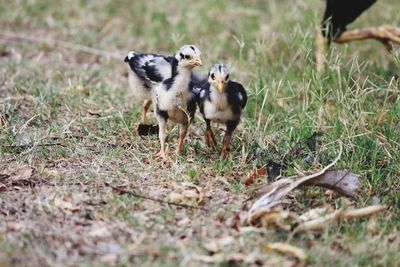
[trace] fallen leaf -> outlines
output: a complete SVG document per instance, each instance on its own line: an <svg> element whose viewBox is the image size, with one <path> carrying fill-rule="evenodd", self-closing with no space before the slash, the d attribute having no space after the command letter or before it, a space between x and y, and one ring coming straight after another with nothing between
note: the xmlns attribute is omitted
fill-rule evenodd
<svg viewBox="0 0 400 267"><path fill-rule="evenodd" d="M208 241L203 244L204 248L205 248L209 251L214 253L218 252L223 249L222 248L231 244L234 242L234 238L230 236L227 236L220 239L213 239Z"/></svg>
<svg viewBox="0 0 400 267"><path fill-rule="evenodd" d="M28 180L32 175L33 169L29 167L25 166L26 167L22 167L18 169L17 169L12 178L14 180Z"/></svg>
<svg viewBox="0 0 400 267"><path fill-rule="evenodd" d="M375 217L371 217L373 218L370 218L367 224L367 231L369 231L371 233L376 234L379 230L378 222L377 221Z"/></svg>
<svg viewBox="0 0 400 267"><path fill-rule="evenodd" d="M266 175L266 168L268 164L266 164L261 167L257 169L252 169L246 176L243 182L244 182L245 185L249 185L253 183L254 183L256 177Z"/></svg>
<svg viewBox="0 0 400 267"><path fill-rule="evenodd" d="M327 224L339 218L341 212L342 211L338 210L334 212L308 221L303 222L293 229L292 234L292 236L299 232L306 231L313 231L320 230L327 226Z"/></svg>
<svg viewBox="0 0 400 267"><path fill-rule="evenodd" d="M330 189L343 195L351 197L356 197L358 193L360 185L359 182L359 175L353 173L347 170L343 170L337 169L339 170L329 170L324 173L316 178L306 182L303 185L309 186L310 185L318 186Z"/></svg>
<svg viewBox="0 0 400 267"><path fill-rule="evenodd" d="M272 250L287 255L294 257L300 260L304 260L308 257L307 256L303 249L290 245L291 244L276 242L278 243L270 243L265 245L263 250L267 252Z"/></svg>
<svg viewBox="0 0 400 267"><path fill-rule="evenodd" d="M22 221L10 221L6 223L6 227L7 231L24 231L28 229L28 227L26 223Z"/></svg>
<svg viewBox="0 0 400 267"><path fill-rule="evenodd" d="M269 226L274 226L281 230L289 231L291 228L291 221L293 221L293 219L296 223L298 220L297 216L293 213L279 209L269 210L271 209L261 209L255 214L253 214L253 222L257 221L260 225L264 227Z"/></svg>
<svg viewBox="0 0 400 267"><path fill-rule="evenodd" d="M200 187L190 184L184 184L177 189L182 192L171 192L169 195L169 199L174 202L177 202L190 203L194 201L198 204L202 204L204 200L203 192L202 191Z"/></svg>
<svg viewBox="0 0 400 267"><path fill-rule="evenodd" d="M102 262L106 263L110 265L116 265L117 262L119 257L118 254L112 253L106 253L108 254L101 255L100 260Z"/></svg>
<svg viewBox="0 0 400 267"><path fill-rule="evenodd" d="M111 233L108 229L106 225L103 223L96 223L92 225L92 229L90 230L88 234L90 237L94 237L103 238L111 237Z"/></svg>
<svg viewBox="0 0 400 267"><path fill-rule="evenodd" d="M75 211L79 211L80 209L79 207L75 206L70 202L64 200L60 198L55 198L54 201L54 205L59 208L65 210Z"/></svg>
<svg viewBox="0 0 400 267"><path fill-rule="evenodd" d="M328 212L328 208L324 207L320 208L315 208L310 210L303 214L299 216L299 219L303 222L314 220L321 217L326 215Z"/></svg>
<svg viewBox="0 0 400 267"><path fill-rule="evenodd" d="M249 185L253 183L257 175L257 174L256 170L252 169L246 176L243 182L244 182L245 185Z"/></svg>
<svg viewBox="0 0 400 267"><path fill-rule="evenodd" d="M6 114L1 114L0 117L0 128L6 128L7 124L7 121L9 117L9 115L5 113Z"/></svg>
<svg viewBox="0 0 400 267"><path fill-rule="evenodd" d="M33 169L30 167L26 166L22 166L16 165L18 166L9 166L9 168L4 171L5 172L0 173L0 181L2 184L1 188L5 189L6 188L13 186L34 185L34 181L31 178L33 173Z"/></svg>

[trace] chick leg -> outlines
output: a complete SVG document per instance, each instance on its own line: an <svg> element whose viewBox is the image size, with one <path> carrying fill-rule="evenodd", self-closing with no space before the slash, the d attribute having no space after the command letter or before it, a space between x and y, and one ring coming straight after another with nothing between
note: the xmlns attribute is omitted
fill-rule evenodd
<svg viewBox="0 0 400 267"><path fill-rule="evenodd" d="M147 112L152 102L151 100L145 100L143 105L143 109L141 119L141 123L144 124L146 120L146 118Z"/></svg>
<svg viewBox="0 0 400 267"><path fill-rule="evenodd" d="M351 30L345 31L333 40L337 43L342 43L359 40L371 39L375 39L383 43L388 52L391 52L393 48L392 45L395 44L400 45L400 29L390 25L383 25L381 26L373 27L369 27L361 29Z"/></svg>
<svg viewBox="0 0 400 267"><path fill-rule="evenodd" d="M179 142L177 149L177 154L181 154L184 142L185 137L188 131L189 125L190 124L185 124L181 125L180 133Z"/></svg>
<svg viewBox="0 0 400 267"><path fill-rule="evenodd" d="M221 156L224 158L227 158L229 154L230 150L231 141L233 132L237 126L239 122L240 121L231 121L226 124L226 126L227 126L224 138L223 139L223 144L221 152Z"/></svg>
<svg viewBox="0 0 400 267"><path fill-rule="evenodd" d="M205 138L207 146L212 148L214 149L216 147L217 143L215 137L211 128L211 124L210 120L205 119L206 125L206 127Z"/></svg>
<svg viewBox="0 0 400 267"><path fill-rule="evenodd" d="M159 137L161 148L161 150L153 156L158 157L163 157L161 158L165 161L167 161L166 144L167 131L166 130L166 120L162 118L158 118L157 116L159 127Z"/></svg>

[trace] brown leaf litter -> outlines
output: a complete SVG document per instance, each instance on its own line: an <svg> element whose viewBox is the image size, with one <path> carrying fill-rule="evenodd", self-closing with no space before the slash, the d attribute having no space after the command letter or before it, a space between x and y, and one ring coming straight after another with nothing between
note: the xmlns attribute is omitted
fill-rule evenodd
<svg viewBox="0 0 400 267"><path fill-rule="evenodd" d="M278 205L282 204L286 195L293 190L301 186L310 185L315 185L325 187L347 196L355 197L359 189L359 184L358 175L349 172L344 170L329 170L339 159L342 153L342 144L339 153L337 157L334 161L319 172L302 177L297 177L283 178L268 186L261 189L265 194L254 203L248 212L247 223L251 225L255 224L268 225L273 225L282 230L292 231L290 238L295 234L304 231L313 231L320 230L329 224L340 219L348 219L357 218L363 216L368 216L387 209L387 206L381 205L375 205L358 209L340 210L331 211L327 208L319 208L313 209L299 216L292 212L282 210Z"/></svg>
<svg viewBox="0 0 400 267"><path fill-rule="evenodd" d="M17 165L15 166L9 166L4 170L0 173L0 190L6 190L9 188L13 187L26 186L30 186L35 185L35 182L32 176L33 172L33 168L30 167L25 165Z"/></svg>

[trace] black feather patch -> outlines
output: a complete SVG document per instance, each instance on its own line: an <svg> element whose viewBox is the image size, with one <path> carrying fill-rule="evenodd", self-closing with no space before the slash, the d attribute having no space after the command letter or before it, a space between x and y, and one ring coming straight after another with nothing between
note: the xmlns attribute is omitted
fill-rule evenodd
<svg viewBox="0 0 400 267"><path fill-rule="evenodd" d="M157 104L156 109L156 111L157 115L164 119L164 120L168 120L168 112L163 110L160 110Z"/></svg>
<svg viewBox="0 0 400 267"><path fill-rule="evenodd" d="M149 65L147 61L146 64L141 68L143 68L148 79L155 82L160 82L164 79L163 78L154 65Z"/></svg>
<svg viewBox="0 0 400 267"><path fill-rule="evenodd" d="M129 62L129 59L127 55L124 60L125 63Z"/></svg>

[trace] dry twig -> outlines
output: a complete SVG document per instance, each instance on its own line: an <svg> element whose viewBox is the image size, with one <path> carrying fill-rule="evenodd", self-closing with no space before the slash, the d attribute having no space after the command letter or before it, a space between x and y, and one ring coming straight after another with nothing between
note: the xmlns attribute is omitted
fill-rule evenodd
<svg viewBox="0 0 400 267"><path fill-rule="evenodd" d="M207 208L190 205L186 204L169 201L148 196L147 196L130 191L123 189L119 187L114 186L109 183L106 182L105 185L111 188L120 194L129 194L129 195L143 199L149 200L157 202L164 204L176 206L184 208L195 209L206 211L210 211Z"/></svg>

